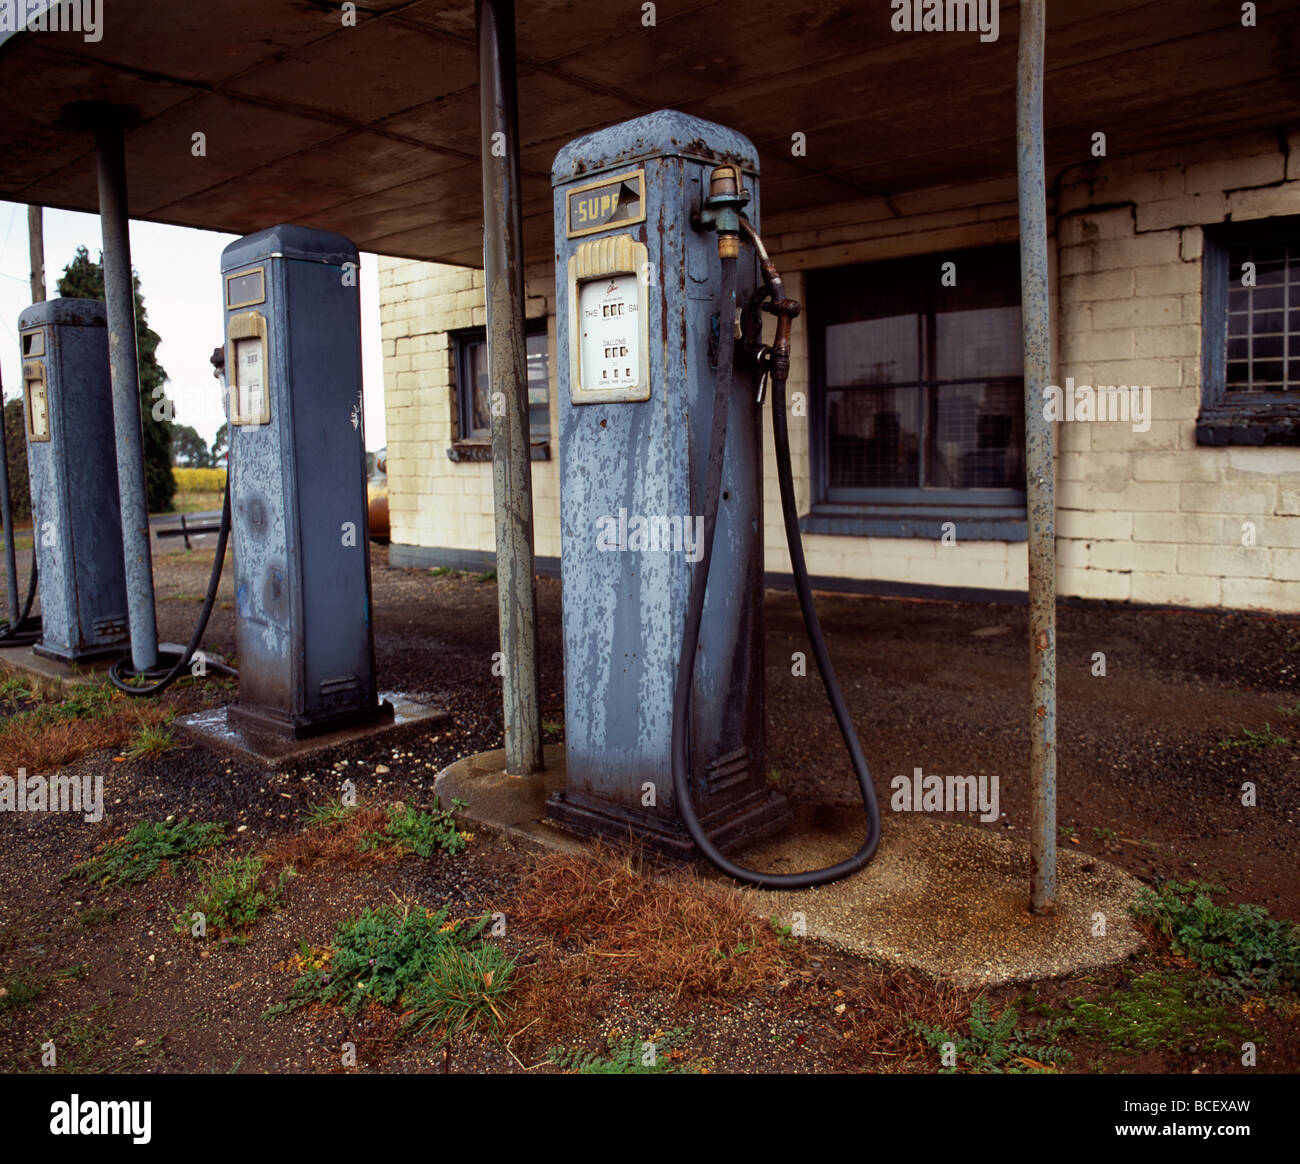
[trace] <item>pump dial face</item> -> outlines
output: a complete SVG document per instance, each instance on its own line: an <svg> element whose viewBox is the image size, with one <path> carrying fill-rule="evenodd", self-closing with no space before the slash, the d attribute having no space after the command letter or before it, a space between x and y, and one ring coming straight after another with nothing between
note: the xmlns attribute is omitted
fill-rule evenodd
<svg viewBox="0 0 1300 1164"><path fill-rule="evenodd" d="M581 360L580 370L581 388L585 392L607 389L627 389L637 387L641 363L640 350L641 322L638 316L638 280L634 274L617 274L589 280L580 284L579 297Z"/></svg>
<svg viewBox="0 0 1300 1164"><path fill-rule="evenodd" d="M29 438L35 441L48 440L50 436L47 386L43 378L33 378L27 380L29 404Z"/></svg>
<svg viewBox="0 0 1300 1164"><path fill-rule="evenodd" d="M264 346L259 336L234 339L237 424L254 425L265 423L267 419L264 355Z"/></svg>

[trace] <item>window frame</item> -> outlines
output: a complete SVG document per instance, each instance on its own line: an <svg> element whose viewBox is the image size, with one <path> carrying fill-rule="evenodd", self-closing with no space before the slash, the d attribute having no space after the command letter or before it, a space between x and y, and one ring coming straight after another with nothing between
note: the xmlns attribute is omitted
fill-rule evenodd
<svg viewBox="0 0 1300 1164"><path fill-rule="evenodd" d="M1300 245L1300 214L1209 225L1202 228L1202 283L1201 408L1195 425L1198 445L1300 445L1300 391L1286 393L1295 399L1280 399L1276 392L1227 392L1227 370L1229 249L1244 242L1293 240ZM1287 303L1283 312L1293 310Z"/></svg>
<svg viewBox="0 0 1300 1164"><path fill-rule="evenodd" d="M452 355L456 408L455 435L449 455L453 460L481 459L471 455L455 456L458 451L468 454L485 446L490 449L491 442L490 431L486 434L474 433L470 427L473 414L469 359L470 346L478 342L486 345L486 327L480 326L455 330L448 333ZM525 333L526 339L545 338L548 344L547 393L548 425L546 434L535 433L530 423L529 440L535 459L548 459L551 436L550 408L552 391L549 345L549 317L526 320Z"/></svg>
<svg viewBox="0 0 1300 1164"><path fill-rule="evenodd" d="M829 410L826 358L827 314L820 309L824 290L816 285L838 271L845 277L854 269L868 269L876 264L868 262L807 272L805 287L808 326L810 402L809 415L810 509L800 522L805 532L839 534L848 536L937 537L945 521L962 518L961 536L976 540L1026 540L1026 489L953 489L922 486L873 488L830 485ZM933 378L936 337L936 295L926 293L918 339L920 379L904 390L924 392L917 444L924 450L930 429L929 393L947 386L976 383L995 385L1020 384L1023 398L1023 378L1001 377L942 380ZM956 261L960 272L962 255L1016 244L994 244L957 251L905 256L902 261L917 265L932 261L936 267L943 261Z"/></svg>

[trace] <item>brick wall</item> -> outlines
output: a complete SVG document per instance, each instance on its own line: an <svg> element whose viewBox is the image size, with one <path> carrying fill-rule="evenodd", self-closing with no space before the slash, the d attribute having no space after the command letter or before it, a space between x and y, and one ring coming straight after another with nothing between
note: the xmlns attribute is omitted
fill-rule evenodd
<svg viewBox="0 0 1300 1164"><path fill-rule="evenodd" d="M1151 385L1151 420L1145 433L1117 421L1058 423L1058 588L1063 595L1185 605L1300 610L1300 448L1198 448L1194 428L1200 401L1201 227L1209 223L1300 212L1300 142L1295 134L1218 141L1139 157L1091 162L1066 172L1057 184L1057 239L1051 241L1055 382ZM446 332L484 323L482 272L381 258L380 272L393 541L400 544L490 552L494 545L490 464L452 463L445 454L456 429L453 354ZM1018 238L1014 181L997 181L836 206L765 226L769 246L793 296L803 298L805 270L913 255L934 255ZM812 573L855 580L1023 592L1028 582L1025 543L962 539L960 512L956 546L925 539L805 535ZM559 555L558 452L553 438L550 461L533 463L537 554ZM765 424L765 544L769 571L788 571L770 426ZM553 385L555 365L553 274L549 266L527 271L528 318L548 318ZM789 419L800 511L809 504L808 410ZM808 392L807 335L802 317L794 326L790 396ZM1255 546L1242 545L1243 521L1255 524Z"/></svg>
<svg viewBox="0 0 1300 1164"><path fill-rule="evenodd" d="M1058 585L1067 595L1191 605L1300 611L1300 448L1198 447L1194 428L1201 400L1202 228L1209 224L1300 213L1300 134L1285 139L1268 133L1082 166L1064 176L1058 210L1059 318L1055 383L1151 385L1151 424L1146 433L1117 422L1060 423L1058 430ZM1242 545L1246 522L1254 525L1254 546Z"/></svg>

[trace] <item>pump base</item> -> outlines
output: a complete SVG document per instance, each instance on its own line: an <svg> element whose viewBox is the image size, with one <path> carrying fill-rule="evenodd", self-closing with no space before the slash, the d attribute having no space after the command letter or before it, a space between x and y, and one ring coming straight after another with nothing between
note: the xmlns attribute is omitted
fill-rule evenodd
<svg viewBox="0 0 1300 1164"><path fill-rule="evenodd" d="M73 666L84 663L100 661L121 655L124 647L128 645L128 640L124 638L115 643L86 648L79 650L48 644L41 640L31 645L31 651L35 655Z"/></svg>
<svg viewBox="0 0 1300 1164"><path fill-rule="evenodd" d="M545 803L545 820L559 827L586 836L604 837L618 841L635 840L678 860L689 860L702 856L675 814L669 821L652 818L646 813L634 813L614 804L585 799L567 792L554 792ZM725 852L737 850L768 838L784 830L793 818L786 797L763 789L710 811L700 811L701 824L714 843Z"/></svg>
<svg viewBox="0 0 1300 1164"><path fill-rule="evenodd" d="M227 709L227 722L231 725L245 728L250 731L296 739L302 739L350 728L392 721L394 714L393 705L385 700L371 707L356 708L330 715L310 718L287 716L268 708L230 704Z"/></svg>

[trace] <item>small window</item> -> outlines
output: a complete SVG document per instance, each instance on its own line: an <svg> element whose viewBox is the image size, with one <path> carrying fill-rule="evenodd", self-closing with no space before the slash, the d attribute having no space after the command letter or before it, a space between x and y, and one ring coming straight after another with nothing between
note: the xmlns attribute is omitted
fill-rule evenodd
<svg viewBox="0 0 1300 1164"><path fill-rule="evenodd" d="M459 421L459 439L463 441L491 441L491 391L488 371L486 333L482 328L456 333L453 337L455 351ZM549 441L549 361L546 322L529 321L527 336L527 372L530 436L533 442Z"/></svg>
<svg viewBox="0 0 1300 1164"><path fill-rule="evenodd" d="M1300 444L1300 215L1205 228L1203 252L1203 311L1202 408L1198 423L1198 441L1203 444Z"/></svg>

